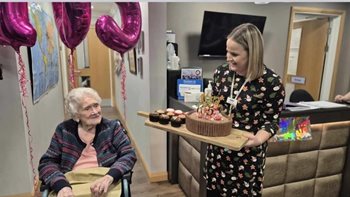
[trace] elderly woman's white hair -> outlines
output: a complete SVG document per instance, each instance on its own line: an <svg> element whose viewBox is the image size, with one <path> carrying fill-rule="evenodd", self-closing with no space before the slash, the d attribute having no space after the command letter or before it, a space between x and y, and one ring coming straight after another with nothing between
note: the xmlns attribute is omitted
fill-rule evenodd
<svg viewBox="0 0 350 197"><path fill-rule="evenodd" d="M88 97L95 99L100 105L102 100L98 93L94 89L85 87L79 87L71 90L68 94L66 98L66 108L70 117L74 119L75 119L76 115L77 114L80 107L81 107L81 103L83 98Z"/></svg>

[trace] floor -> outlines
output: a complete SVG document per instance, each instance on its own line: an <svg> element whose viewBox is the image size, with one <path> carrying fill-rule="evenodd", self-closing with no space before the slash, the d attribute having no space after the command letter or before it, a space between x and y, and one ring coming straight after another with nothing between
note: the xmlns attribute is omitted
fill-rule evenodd
<svg viewBox="0 0 350 197"><path fill-rule="evenodd" d="M133 168L134 174L133 172L132 178L131 191L132 197L185 197L184 193L182 191L179 187L178 184L171 184L167 181L155 183L150 183L147 176L143 166L140 160L138 160L135 165L134 170ZM114 119L118 118L118 112L113 108L104 107L103 106L102 111L103 116L109 119Z"/></svg>

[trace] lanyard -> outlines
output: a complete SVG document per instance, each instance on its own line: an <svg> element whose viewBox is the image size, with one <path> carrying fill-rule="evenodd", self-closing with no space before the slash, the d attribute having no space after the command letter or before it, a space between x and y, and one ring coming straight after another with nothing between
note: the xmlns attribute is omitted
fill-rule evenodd
<svg viewBox="0 0 350 197"><path fill-rule="evenodd" d="M237 101L238 103L237 99L241 92L243 88L246 84L248 82L247 78L240 88L234 99L236 101L236 105L237 105ZM235 74L234 72L231 86L230 98L232 98L233 94L233 88L235 81ZM229 111L229 115L231 115L232 107L233 109L233 104L231 104L230 107ZM234 107L236 107L235 105Z"/></svg>

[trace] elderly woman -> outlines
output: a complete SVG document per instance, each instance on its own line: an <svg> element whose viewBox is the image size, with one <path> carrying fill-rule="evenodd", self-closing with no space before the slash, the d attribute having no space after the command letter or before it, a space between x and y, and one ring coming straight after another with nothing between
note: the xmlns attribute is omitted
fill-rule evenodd
<svg viewBox="0 0 350 197"><path fill-rule="evenodd" d="M91 183L90 188L92 196L100 196L105 195L112 184L120 180L124 174L132 169L135 163L136 159L135 151L131 146L129 139L119 121L106 119L101 116L101 99L97 92L93 89L80 87L70 91L66 99L66 106L71 118L59 124L51 140L50 146L39 162L39 172L40 180L52 190L57 193L57 197L63 197L74 196L71 186L65 175L65 173L75 170L98 167L108 167L107 173Z"/></svg>

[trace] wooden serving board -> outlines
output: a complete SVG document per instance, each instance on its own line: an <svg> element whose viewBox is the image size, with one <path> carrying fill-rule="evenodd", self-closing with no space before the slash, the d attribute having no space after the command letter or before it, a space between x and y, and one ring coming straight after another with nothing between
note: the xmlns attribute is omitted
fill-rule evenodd
<svg viewBox="0 0 350 197"><path fill-rule="evenodd" d="M248 139L241 134L246 133L248 132L236 129L231 129L231 133L227 136L221 137L212 137L201 135L196 134L187 130L185 124L181 125L181 127L176 128L171 126L170 123L166 125L163 125L157 122L152 122L147 119L146 121L145 119L145 125L151 127L175 134L193 139L212 144L227 148L233 150L237 151L241 149L245 144L248 140ZM148 117L149 113L140 111L139 110L138 115L149 118Z"/></svg>

